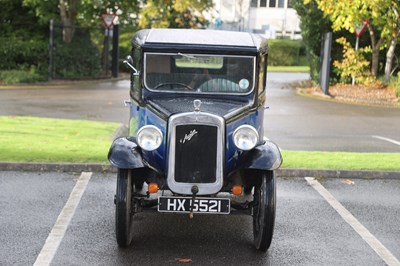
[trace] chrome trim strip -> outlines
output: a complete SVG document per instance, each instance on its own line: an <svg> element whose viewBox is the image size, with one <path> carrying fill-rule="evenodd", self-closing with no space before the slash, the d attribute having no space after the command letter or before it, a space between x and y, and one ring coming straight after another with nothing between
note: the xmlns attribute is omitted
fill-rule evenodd
<svg viewBox="0 0 400 266"><path fill-rule="evenodd" d="M199 189L197 195L209 195L217 193L220 191L223 185L223 175L225 151L224 144L225 146L225 122L222 117L207 113L191 112L173 115L169 120L168 139L168 161L167 180L168 186L172 192L187 195L192 195L191 189L195 184ZM194 124L216 126L217 128L217 150L216 177L216 181L213 183L188 183L176 182L174 177L175 175L175 168L176 126L181 125L185 125L187 124Z"/></svg>

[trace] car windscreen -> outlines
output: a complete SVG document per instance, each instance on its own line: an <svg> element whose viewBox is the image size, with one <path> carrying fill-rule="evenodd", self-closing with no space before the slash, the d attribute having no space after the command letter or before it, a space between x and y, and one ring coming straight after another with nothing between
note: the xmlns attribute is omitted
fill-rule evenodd
<svg viewBox="0 0 400 266"><path fill-rule="evenodd" d="M145 67L144 79L146 87L152 91L164 91L194 93L218 93L241 94L246 94L252 91L254 85L255 57L248 56L214 55L177 53L173 54L149 53L145 53L144 57Z"/></svg>

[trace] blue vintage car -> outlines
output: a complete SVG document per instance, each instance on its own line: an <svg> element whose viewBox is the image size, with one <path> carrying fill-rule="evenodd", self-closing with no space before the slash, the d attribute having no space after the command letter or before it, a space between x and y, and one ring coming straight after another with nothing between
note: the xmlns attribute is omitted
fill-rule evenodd
<svg viewBox="0 0 400 266"><path fill-rule="evenodd" d="M124 61L131 69L129 136L116 139L110 148L108 159L118 170L115 200L116 208L116 242L121 246L130 245L132 238L132 222L138 212L149 211L172 213L185 213L191 218L198 214L238 214L253 215L254 244L257 250L267 251L271 243L275 218L275 170L280 167L282 160L279 148L265 137L263 129L268 47L266 41L257 35L242 32L178 29L150 29L136 32L132 40L132 54Z"/></svg>

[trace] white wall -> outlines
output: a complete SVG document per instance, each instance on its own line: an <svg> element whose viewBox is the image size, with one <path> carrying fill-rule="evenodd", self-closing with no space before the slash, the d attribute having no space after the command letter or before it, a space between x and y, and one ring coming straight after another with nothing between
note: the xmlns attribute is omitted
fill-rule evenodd
<svg viewBox="0 0 400 266"><path fill-rule="evenodd" d="M251 8L249 14L248 28L252 31L256 30L256 31L261 33L261 30L268 29L267 34L274 34L278 36L283 35L294 38L293 34L300 32L300 21L298 16L295 10L290 8Z"/></svg>
<svg viewBox="0 0 400 266"><path fill-rule="evenodd" d="M213 22L219 17L223 22L221 26L217 28L212 22L211 28L242 31L255 32L266 35L266 37L273 38L284 35L293 39L301 38L300 33L300 20L295 10L291 8L278 8L250 7L250 0L214 0L215 7L214 11L209 15ZM268 27L269 31L265 32Z"/></svg>

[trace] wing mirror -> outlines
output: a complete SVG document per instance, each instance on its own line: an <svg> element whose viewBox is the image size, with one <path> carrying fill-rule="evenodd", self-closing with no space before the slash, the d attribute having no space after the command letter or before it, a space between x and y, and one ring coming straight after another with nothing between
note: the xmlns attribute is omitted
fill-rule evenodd
<svg viewBox="0 0 400 266"><path fill-rule="evenodd" d="M123 62L125 64L134 71L133 75L137 76L139 75L139 71L136 70L133 65L134 64L133 61L132 57L129 54Z"/></svg>

